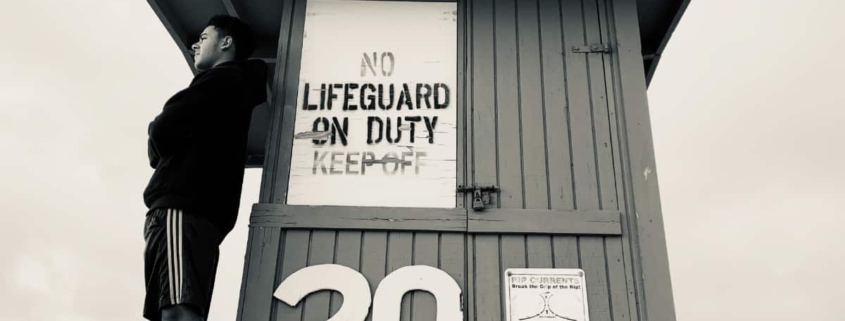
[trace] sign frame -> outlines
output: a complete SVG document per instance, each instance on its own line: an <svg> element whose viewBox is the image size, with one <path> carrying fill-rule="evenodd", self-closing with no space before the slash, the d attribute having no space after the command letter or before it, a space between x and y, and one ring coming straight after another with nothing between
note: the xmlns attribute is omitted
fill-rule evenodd
<svg viewBox="0 0 845 321"><path fill-rule="evenodd" d="M544 319L576 321L589 321L588 293L585 272L581 269L532 268L508 268L504 274L504 300L506 312L505 321L539 321ZM522 292L534 292L547 291L540 295L543 301L543 306L538 314L528 317L516 318L512 316L513 311L512 306L517 291ZM565 292L575 292L575 298L581 300L581 311L575 311L580 318L568 316L562 316L551 308L550 300L555 294L548 291ZM516 282L520 278L525 278L524 281ZM539 283L539 286L533 287L534 283ZM563 285L567 288L558 288ZM525 284L514 284L516 283L527 283Z"/></svg>

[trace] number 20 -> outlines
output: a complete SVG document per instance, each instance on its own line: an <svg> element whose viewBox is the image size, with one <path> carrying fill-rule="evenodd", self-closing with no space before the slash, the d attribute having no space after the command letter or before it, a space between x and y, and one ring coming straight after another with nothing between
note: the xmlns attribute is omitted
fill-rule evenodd
<svg viewBox="0 0 845 321"><path fill-rule="evenodd" d="M372 300L370 287L366 279L361 273L341 265L326 264L306 267L297 271L284 280L273 295L290 306L296 306L306 295L323 290L335 290L343 296L343 304L336 314L326 321L362 321L366 319L370 305L373 304L373 321L399 321L402 297L407 291L421 290L429 292L434 296L436 303L436 321L459 321L464 319L461 307L461 290L455 280L444 271L428 266L419 265L402 267L387 275L380 283Z"/></svg>

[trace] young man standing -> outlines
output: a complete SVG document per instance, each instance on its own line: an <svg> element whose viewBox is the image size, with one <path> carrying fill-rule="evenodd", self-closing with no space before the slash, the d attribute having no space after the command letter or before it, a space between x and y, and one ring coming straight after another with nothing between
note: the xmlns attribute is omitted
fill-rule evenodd
<svg viewBox="0 0 845 321"><path fill-rule="evenodd" d="M192 45L195 59L194 65L199 72L187 88L177 93L166 102L161 113L149 125L148 153L150 164L155 170L144 193L144 201L149 209L144 227L146 296L143 315L149 320L204 320L208 315L217 266L219 245L236 223L245 166L247 137L252 109L266 100L266 64L259 60L247 60L254 50L255 40L248 26L236 18L228 16L214 16L209 22L196 43Z"/></svg>

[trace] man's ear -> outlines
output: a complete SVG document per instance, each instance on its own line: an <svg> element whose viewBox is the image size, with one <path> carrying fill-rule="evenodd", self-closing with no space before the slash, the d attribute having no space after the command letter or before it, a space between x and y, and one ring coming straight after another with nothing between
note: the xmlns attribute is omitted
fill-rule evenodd
<svg viewBox="0 0 845 321"><path fill-rule="evenodd" d="M227 49L232 47L233 45L233 40L231 36L225 36L221 41L221 49Z"/></svg>

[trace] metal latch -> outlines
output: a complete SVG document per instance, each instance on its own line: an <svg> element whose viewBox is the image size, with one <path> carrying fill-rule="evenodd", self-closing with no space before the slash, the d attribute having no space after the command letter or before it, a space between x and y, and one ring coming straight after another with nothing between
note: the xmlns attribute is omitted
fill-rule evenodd
<svg viewBox="0 0 845 321"><path fill-rule="evenodd" d="M483 211L486 205L490 203L490 192L498 192L500 189L494 185L488 186L479 186L475 184L471 186L467 186L459 185L457 189L457 193L473 193L473 198L472 209L475 211Z"/></svg>
<svg viewBox="0 0 845 321"><path fill-rule="evenodd" d="M603 44L594 44L587 46L572 46L572 52L577 53L610 53L612 49L608 46Z"/></svg>

